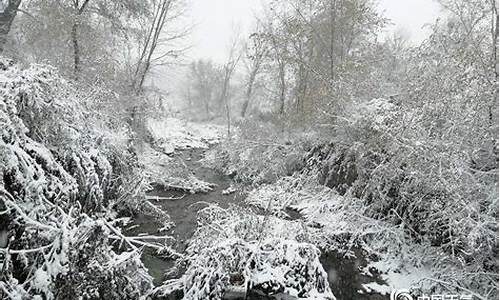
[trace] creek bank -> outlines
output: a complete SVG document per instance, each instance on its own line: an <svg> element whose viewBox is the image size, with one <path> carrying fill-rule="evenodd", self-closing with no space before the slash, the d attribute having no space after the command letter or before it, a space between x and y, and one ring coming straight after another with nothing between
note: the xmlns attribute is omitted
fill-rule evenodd
<svg viewBox="0 0 500 300"><path fill-rule="evenodd" d="M232 205L240 206L245 209L249 209L248 205L243 203L246 195L238 191L233 191L233 181L230 176L221 174L214 170L203 166L200 162L206 149L189 149L175 153L175 158L181 160L192 173L196 177L211 184L213 188L211 192L199 193L191 193L187 190L177 189L164 190L158 186L148 194L149 200L169 214L173 226L167 226L145 215L135 216L133 225L127 230L127 235L152 235L169 233L174 239L171 246L180 253L184 252L189 241L198 227L197 219L199 210L213 204L225 209ZM334 294L339 299L363 299L371 300L388 299L388 297L369 292L363 289L363 284L373 281L373 277L361 273L362 267L366 266L366 260L363 253L358 251L355 258L347 258L335 252L321 254L320 262L328 275L328 282ZM155 280L155 285L159 285L165 280L179 278L186 270L178 266L173 258L159 256L151 250L146 249L141 259ZM264 296L252 290L246 295L246 299L273 299L268 296ZM300 221L301 215L298 211L288 208L289 221ZM166 299L182 299L181 291L177 290L172 292ZM264 210L254 207L252 209L262 216ZM378 283L384 284L378 279L374 279Z"/></svg>
<svg viewBox="0 0 500 300"><path fill-rule="evenodd" d="M244 196L238 192L226 195L222 192L232 186L232 181L230 177L221 174L209 168L203 167L199 161L203 156L205 149L194 148L180 151L175 153L173 158L181 160L195 177L211 183L212 191L193 193L187 189L177 188L166 189L159 185L153 185L154 189L148 193L148 199L153 204L169 214L171 224L162 223L148 215L142 214L135 216L132 223L126 231L126 235L133 236L167 234L175 238L170 246L181 254L185 250L187 242L197 229L197 211L213 203L225 208L232 204L242 203ZM169 270L175 267L175 258L158 256L153 250L145 249L142 258L143 262L153 277L156 285L160 284L163 280L178 276L181 270L172 274L166 274L164 270Z"/></svg>

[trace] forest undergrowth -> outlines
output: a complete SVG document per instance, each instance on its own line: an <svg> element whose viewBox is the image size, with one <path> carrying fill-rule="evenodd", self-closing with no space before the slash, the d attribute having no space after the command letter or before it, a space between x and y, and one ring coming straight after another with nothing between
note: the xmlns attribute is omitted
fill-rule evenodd
<svg viewBox="0 0 500 300"><path fill-rule="evenodd" d="M424 139L420 127L407 128L408 113L393 99L375 99L366 103L348 108L350 117L338 120L335 126L327 130L296 130L256 120L253 126L241 126L237 137L218 146L206 155L205 164L232 176L249 194L245 201L282 220L290 219L290 210L301 213L301 223L307 232L307 241L323 251L336 251L351 256L356 249L363 249L370 258L369 267L374 266L390 286L428 293L435 292L468 293L480 299L489 299L498 293L498 180L497 145L495 141L487 147L479 149L468 141L459 145L450 140ZM299 232L292 226L281 228L289 232ZM423 110L412 113L412 118L418 119ZM477 158L467 157L467 153L477 153ZM232 220L238 223L241 213ZM271 231L275 225L265 224ZM291 239L303 242L296 236Z"/></svg>
<svg viewBox="0 0 500 300"><path fill-rule="evenodd" d="M116 94L105 90L85 90L60 76L54 68L46 65L31 65L24 68L3 57L0 62L2 73L0 77L0 173L1 177L0 194L2 234L0 296L10 299L144 299L152 288L152 279L140 259L143 247L150 247L159 252L168 254L172 252L165 241L171 238L167 236L150 241L147 237L125 237L120 228L128 222L133 213L143 212L169 223L169 215L144 200L151 179L136 156L134 134L126 122L108 117L106 105L118 100Z"/></svg>

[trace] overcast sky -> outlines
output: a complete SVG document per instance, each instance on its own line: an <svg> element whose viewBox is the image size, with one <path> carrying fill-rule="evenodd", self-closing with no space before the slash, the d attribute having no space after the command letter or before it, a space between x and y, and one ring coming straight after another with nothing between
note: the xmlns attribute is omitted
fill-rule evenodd
<svg viewBox="0 0 500 300"><path fill-rule="evenodd" d="M249 32L255 15L259 10L264 0L190 0L192 4L191 13L194 20L197 25L194 30L191 40L193 47L189 54L189 58L211 58L221 63L225 58L230 38L236 26L244 35ZM439 14L439 7L435 0L379 0L380 11L385 12L385 16L391 19L394 24L388 30L401 30L409 35L410 39L415 42L423 40L427 35L429 31L422 28L425 24L434 22Z"/></svg>

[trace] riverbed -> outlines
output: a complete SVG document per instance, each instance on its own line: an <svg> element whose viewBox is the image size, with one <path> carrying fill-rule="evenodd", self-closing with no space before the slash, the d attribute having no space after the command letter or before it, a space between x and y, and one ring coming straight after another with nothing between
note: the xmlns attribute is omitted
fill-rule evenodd
<svg viewBox="0 0 500 300"><path fill-rule="evenodd" d="M223 208L227 208L230 204L245 206L244 202L245 194L238 191L228 194L226 190L234 184L231 177L219 173L212 169L203 166L200 161L203 157L205 149L191 149L178 152L173 159L181 159L197 178L213 184L212 192L194 194L180 190L165 190L161 188L156 188L148 194L152 199L158 196L158 201L150 200L169 214L174 226L161 233L170 235L176 239L171 245L175 250L182 253L185 249L187 241L192 237L197 227L197 212L210 204L216 204ZM330 286L337 299L350 300L376 300L389 299L388 295L382 295L365 291L362 285L371 282L383 283L376 274L369 276L361 272L367 262L362 251L355 251L356 256L347 258L339 253L322 253L320 260L329 277ZM146 249L142 257L143 262L148 269L156 285L160 284L166 279L176 278L182 275L183 270L177 268L173 259L166 257L160 257ZM137 216L134 220L134 226L126 233L131 235L152 234L159 234L159 229L165 226L148 216ZM300 218L300 214L294 214L293 218Z"/></svg>

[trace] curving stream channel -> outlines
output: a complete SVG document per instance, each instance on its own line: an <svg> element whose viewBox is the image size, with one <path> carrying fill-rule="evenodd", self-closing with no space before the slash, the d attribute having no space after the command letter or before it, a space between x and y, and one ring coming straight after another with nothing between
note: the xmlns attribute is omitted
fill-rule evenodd
<svg viewBox="0 0 500 300"><path fill-rule="evenodd" d="M221 193L231 185L232 179L228 176L219 173L212 169L203 167L199 161L203 156L205 150L201 149L183 150L175 155L177 159L182 159L196 177L207 182L214 184L214 188L212 192L192 194L181 191L166 191L162 189L157 189L151 192L149 196L157 196L161 199L154 203L159 206L169 214L175 226L165 232L176 238L174 248L181 252L186 248L186 243L194 233L197 227L197 212L209 203L214 203L224 208L231 204L237 204L242 205L245 196L240 193L225 195ZM327 274L331 289L338 300L376 300L389 299L389 295L382 295L365 291L362 284L371 282L384 283L377 275L369 276L362 274L361 270L366 264L366 260L363 254L358 251L355 258L346 258L337 253L322 253L320 260ZM161 284L165 279L174 278L181 275L182 271L166 273L168 270L172 270L176 263L171 259L158 257L151 252L146 250L143 255L142 259L156 285ZM164 225L148 216L137 216L134 220L133 226L127 231L127 235L157 234ZM300 218L297 212L294 217Z"/></svg>

